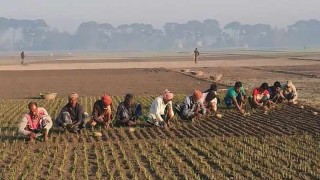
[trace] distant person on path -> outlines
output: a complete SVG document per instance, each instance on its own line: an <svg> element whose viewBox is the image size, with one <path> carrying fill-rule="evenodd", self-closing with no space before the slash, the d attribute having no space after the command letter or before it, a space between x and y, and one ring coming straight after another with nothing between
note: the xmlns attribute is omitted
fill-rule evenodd
<svg viewBox="0 0 320 180"><path fill-rule="evenodd" d="M149 114L146 120L147 122L155 125L158 126L168 128L166 127L171 126L171 122L170 122L174 116L174 113L172 105L172 100L174 96L174 94L170 91L166 89L161 96L158 96L152 103Z"/></svg>
<svg viewBox="0 0 320 180"><path fill-rule="evenodd" d="M86 112L84 112L82 105L78 103L78 99L79 95L77 93L73 92L68 97L68 102L61 110L61 111L56 120L56 125L65 129L66 129L71 132L75 133L82 129L86 127L86 124L89 120L89 114Z"/></svg>
<svg viewBox="0 0 320 180"><path fill-rule="evenodd" d="M196 47L193 54L194 55L194 59L196 65L197 64L197 60L200 54L198 50L197 49Z"/></svg>
<svg viewBox="0 0 320 180"><path fill-rule="evenodd" d="M237 81L233 87L228 88L228 89L224 98L225 103L228 108L230 108L233 104L243 115L245 112L245 111L243 107L244 101L246 99L245 90L240 81Z"/></svg>
<svg viewBox="0 0 320 180"><path fill-rule="evenodd" d="M260 108L266 111L270 109L268 108L271 104L269 90L268 92L268 87L269 87L267 83L263 83L260 87L254 89L252 93L252 97L249 98L249 103L250 101L251 108L256 109L256 108Z"/></svg>
<svg viewBox="0 0 320 180"><path fill-rule="evenodd" d="M180 118L184 120L191 120L196 117L201 117L201 116L206 114L206 109L201 99L203 95L201 91L197 90L194 90L192 95L191 96L187 96L182 104L176 106L176 109L179 113Z"/></svg>
<svg viewBox="0 0 320 180"><path fill-rule="evenodd" d="M22 51L21 54L21 64L24 65L24 61L25 57L24 51Z"/></svg>
<svg viewBox="0 0 320 180"><path fill-rule="evenodd" d="M102 99L98 100L94 103L92 115L92 120L89 124L92 126L96 126L97 124L101 124L104 129L108 129L110 128L110 124L112 120L112 100L110 96L106 94L105 94L100 98Z"/></svg>
<svg viewBox="0 0 320 180"><path fill-rule="evenodd" d="M135 126L137 122L136 122L138 118L142 113L142 109L140 104L138 104L134 103L133 95L131 94L126 94L124 101L119 104L117 109L116 118L116 123L123 126Z"/></svg>
<svg viewBox="0 0 320 180"><path fill-rule="evenodd" d="M51 118L48 114L46 110L43 108L38 106L36 102L30 102L28 105L29 112L25 114L24 114L18 127L18 129L19 133L29 138L30 142L35 142L35 139L46 141L48 140L48 133L51 128L53 123L52 122Z"/></svg>
<svg viewBox="0 0 320 180"><path fill-rule="evenodd" d="M293 104L297 104L298 102L297 103L298 94L296 88L292 82L292 81L288 80L290 81L287 81L283 88L282 92L283 96L289 103Z"/></svg>

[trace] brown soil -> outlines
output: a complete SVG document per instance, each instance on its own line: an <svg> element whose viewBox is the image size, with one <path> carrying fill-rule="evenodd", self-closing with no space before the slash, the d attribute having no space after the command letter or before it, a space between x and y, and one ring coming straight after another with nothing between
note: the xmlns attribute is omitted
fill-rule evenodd
<svg viewBox="0 0 320 180"><path fill-rule="evenodd" d="M7 105L5 110L0 115L0 132L1 138L0 175L1 179L24 179L24 177L33 177L37 179L63 179L73 177L77 179L94 179L99 176L103 179L155 179L175 178L179 179L200 177L200 179L225 179L222 177L240 177L244 179L251 177L258 179L266 178L273 179L283 179L278 177L285 177L281 172L289 174L295 179L301 177L311 177L307 179L318 179L319 173L311 168L306 168L304 172L299 169L301 165L296 163L297 159L306 166L318 169L318 140L320 131L318 117L313 115L308 107L301 109L295 106L283 106L279 109L272 111L267 115L259 111L253 112L251 116L243 117L233 110L220 109L223 116L221 120L213 116L208 116L193 122L183 121L177 118L173 122L173 126L168 130L151 126L141 120L133 133L129 128L121 128L115 127L109 130L94 129L104 134L100 139L95 138L91 129L87 129L78 134L51 130L48 143L38 142L34 144L25 144L22 138L15 137L15 127L28 100L10 100L0 102L0 106ZM53 116L66 102L66 98L52 101L36 100ZM86 109L90 109L94 99L88 97L79 99ZM137 97L136 100L149 106L154 98L150 97ZM279 172L282 167L286 167L288 163L292 164L292 169L287 168ZM253 160L249 161L238 161L243 157ZM227 169L232 166L238 169L233 172ZM114 97L117 106L119 97ZM273 161L277 163L260 163ZM9 113L13 109L16 113Z"/></svg>
<svg viewBox="0 0 320 180"><path fill-rule="evenodd" d="M210 82L204 80L200 80L193 77L183 75L179 73L164 69L107 69L105 70L59 70L37 71L0 71L0 80L1 84L0 93L0 98L20 98L37 97L42 92L57 92L61 96L67 96L68 93L72 92L76 92L83 96L100 96L101 94L106 92L112 95L118 95L122 96L126 93L132 93L135 95L149 95L158 94L167 88L168 89L176 93L191 93L193 89L205 90L210 86Z"/></svg>

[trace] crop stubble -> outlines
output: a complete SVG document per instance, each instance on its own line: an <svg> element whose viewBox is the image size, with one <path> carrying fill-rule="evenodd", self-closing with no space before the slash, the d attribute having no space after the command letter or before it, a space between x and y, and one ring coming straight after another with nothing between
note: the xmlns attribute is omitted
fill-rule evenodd
<svg viewBox="0 0 320 180"><path fill-rule="evenodd" d="M272 179L289 178L303 178L320 179L320 173L319 137L320 127L319 116L313 116L309 108L303 109L293 106L283 106L267 115L257 112L248 117L240 117L232 110L221 110L224 116L220 119L213 117L206 117L192 123L176 119L172 128L167 131L141 122L133 133L127 128L115 127L108 131L102 130L103 136L100 140L94 138L92 130L88 129L80 134L60 133L54 130L50 135L50 141L46 143L38 142L32 146L24 142L23 138L17 138L16 127L21 117L22 113L26 111L28 100L1 100L0 105L1 109L0 116L0 136L0 179L24 179L32 177L36 179L64 179L68 177L75 179L173 179L224 179L232 177L236 179L245 179L268 178ZM60 98L50 101L36 100L39 104L47 109L54 120L63 105L67 102L67 98ZM81 97L80 101L86 111L91 112L93 104L98 97ZM135 99L143 105L143 113L146 114L154 96L142 96ZM123 97L114 97L114 108L122 101ZM183 95L176 95L177 101L182 101Z"/></svg>

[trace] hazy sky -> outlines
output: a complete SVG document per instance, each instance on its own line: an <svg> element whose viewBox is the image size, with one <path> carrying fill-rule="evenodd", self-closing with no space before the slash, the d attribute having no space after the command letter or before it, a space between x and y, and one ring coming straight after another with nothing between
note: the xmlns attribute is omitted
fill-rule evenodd
<svg viewBox="0 0 320 180"><path fill-rule="evenodd" d="M0 17L23 19L43 19L48 23L50 27L54 27L60 30L74 31L81 22L93 20L102 23L106 22L116 26L120 24L137 22L153 24L156 27L161 28L164 23L169 21L182 23L191 20L217 19L222 26L230 22L235 21L252 24L257 23L266 23L275 26L284 27L297 21L303 19L320 19L320 0L112 0L114 1L106 0L0 0Z"/></svg>

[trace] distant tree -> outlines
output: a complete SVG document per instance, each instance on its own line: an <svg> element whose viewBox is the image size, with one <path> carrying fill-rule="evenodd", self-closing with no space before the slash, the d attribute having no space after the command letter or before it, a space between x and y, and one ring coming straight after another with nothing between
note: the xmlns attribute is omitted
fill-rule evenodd
<svg viewBox="0 0 320 180"><path fill-rule="evenodd" d="M242 25L241 23L237 22L232 22L226 25L225 24L224 30L222 36L224 43L225 46L237 47L242 46L244 46L240 44L240 36Z"/></svg>
<svg viewBox="0 0 320 180"><path fill-rule="evenodd" d="M292 25L288 26L287 31L288 46L300 47L309 46L314 46L319 47L320 45L320 38L319 34L320 30L320 21L312 19L310 20L303 20L299 21Z"/></svg>
<svg viewBox="0 0 320 180"><path fill-rule="evenodd" d="M274 38L274 33L270 25L262 24L257 24L255 25L243 25L241 28L240 37L241 43L246 45L250 47L271 47L273 46Z"/></svg>

